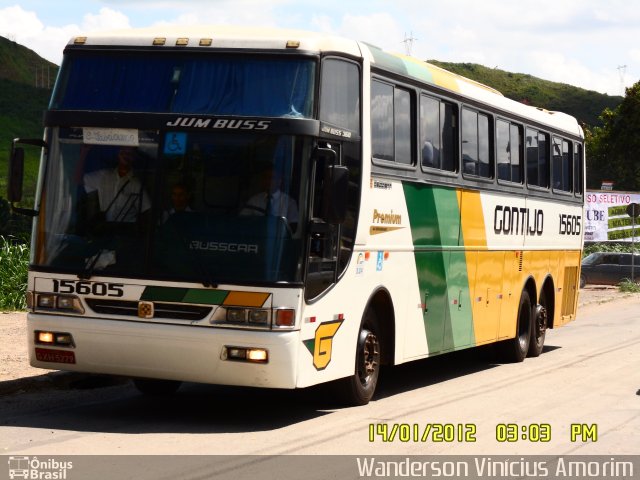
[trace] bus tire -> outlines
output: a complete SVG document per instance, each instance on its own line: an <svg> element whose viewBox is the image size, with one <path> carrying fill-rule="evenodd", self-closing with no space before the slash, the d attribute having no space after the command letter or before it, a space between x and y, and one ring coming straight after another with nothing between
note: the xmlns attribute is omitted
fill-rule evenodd
<svg viewBox="0 0 640 480"><path fill-rule="evenodd" d="M548 323L548 304L544 290L540 294L540 303L536 305L531 324L531 336L529 345L528 356L531 357L537 357L542 353L544 345Z"/></svg>
<svg viewBox="0 0 640 480"><path fill-rule="evenodd" d="M133 382L138 391L145 395L154 396L173 395L180 387L183 382L177 381L146 378L134 378Z"/></svg>
<svg viewBox="0 0 640 480"><path fill-rule="evenodd" d="M505 361L513 363L522 362L527 355L531 338L533 311L530 296L527 290L522 291L518 310L517 329L515 338L506 341L502 343L502 356Z"/></svg>
<svg viewBox="0 0 640 480"><path fill-rule="evenodd" d="M372 398L376 388L380 370L381 350L381 345L379 335L380 330L376 314L373 310L369 309L365 314L359 331L358 338L356 356L355 374L343 380L342 391L346 403L355 406L366 405Z"/></svg>

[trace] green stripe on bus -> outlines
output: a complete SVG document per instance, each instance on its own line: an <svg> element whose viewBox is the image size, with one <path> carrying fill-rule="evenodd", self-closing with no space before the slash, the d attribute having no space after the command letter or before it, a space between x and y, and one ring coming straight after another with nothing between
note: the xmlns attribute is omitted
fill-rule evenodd
<svg viewBox="0 0 640 480"><path fill-rule="evenodd" d="M222 304L229 293L228 291L220 290L196 289L189 289L183 300L186 303L206 304L213 305L218 305Z"/></svg>
<svg viewBox="0 0 640 480"><path fill-rule="evenodd" d="M414 253L421 299L426 305L424 316L426 334L430 353L452 350L470 345L474 343L473 327L465 253L458 248L462 245L460 226L460 215L456 190L452 188L448 188L417 184L404 183L404 190L409 216L415 253Z"/></svg>
<svg viewBox="0 0 640 480"><path fill-rule="evenodd" d="M147 286L140 299L144 301L156 301L180 303L186 303L205 304L218 305L222 303L228 294L228 291L224 290L194 289L153 286L152 286Z"/></svg>
<svg viewBox="0 0 640 480"><path fill-rule="evenodd" d="M149 286L145 288L140 300L147 301L181 302L185 295L188 289L186 288L178 288L154 286Z"/></svg>

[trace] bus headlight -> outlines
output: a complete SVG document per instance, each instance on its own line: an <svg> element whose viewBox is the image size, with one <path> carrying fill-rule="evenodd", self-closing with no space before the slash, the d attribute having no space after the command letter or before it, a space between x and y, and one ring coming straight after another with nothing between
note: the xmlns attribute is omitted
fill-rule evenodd
<svg viewBox="0 0 640 480"><path fill-rule="evenodd" d="M269 311L262 309L253 309L249 311L249 315L248 319L249 323L265 325L268 325L269 319Z"/></svg>
<svg viewBox="0 0 640 480"><path fill-rule="evenodd" d="M51 294L41 294L37 296L37 307L40 308L53 309L55 306L55 300L56 296Z"/></svg>
<svg viewBox="0 0 640 480"><path fill-rule="evenodd" d="M233 307L224 307L216 310L209 321L211 325L223 327L236 328L275 330L294 330L296 327L296 314L295 309L283 308L265 308L243 307L235 306Z"/></svg>
<svg viewBox="0 0 640 480"><path fill-rule="evenodd" d="M229 308L226 312L226 321L233 323L244 323L246 320L246 310L241 308Z"/></svg>
<svg viewBox="0 0 640 480"><path fill-rule="evenodd" d="M84 309L80 300L76 295L58 295L45 293L47 294L35 294L35 310L45 310L49 312L58 311L71 313L84 314Z"/></svg>

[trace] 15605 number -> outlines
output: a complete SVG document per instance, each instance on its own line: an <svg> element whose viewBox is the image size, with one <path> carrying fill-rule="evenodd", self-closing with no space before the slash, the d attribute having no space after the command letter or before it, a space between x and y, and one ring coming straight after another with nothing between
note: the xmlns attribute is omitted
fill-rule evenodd
<svg viewBox="0 0 640 480"><path fill-rule="evenodd" d="M108 283L70 280L61 280L53 279L53 287L54 293L89 295L99 296L122 297L124 294L124 285Z"/></svg>

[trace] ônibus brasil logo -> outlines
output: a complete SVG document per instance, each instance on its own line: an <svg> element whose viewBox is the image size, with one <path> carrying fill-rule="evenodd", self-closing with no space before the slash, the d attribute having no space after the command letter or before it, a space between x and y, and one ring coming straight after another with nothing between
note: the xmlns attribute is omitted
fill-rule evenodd
<svg viewBox="0 0 640 480"><path fill-rule="evenodd" d="M73 468L72 462L68 461L60 461L49 458L41 461L38 457L18 456L10 456L8 461L9 477L11 480L18 478L38 480L63 480L68 479L67 472Z"/></svg>

